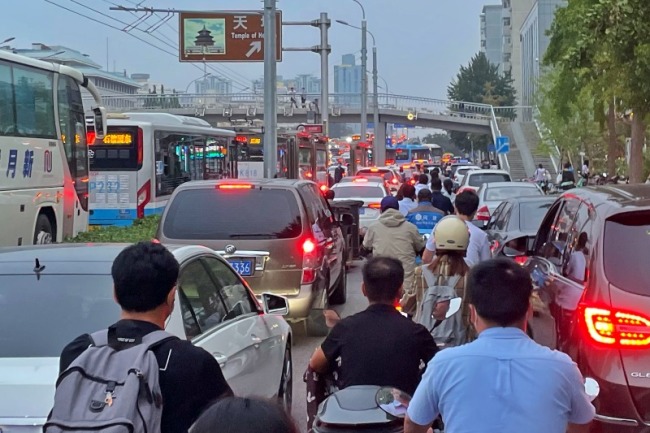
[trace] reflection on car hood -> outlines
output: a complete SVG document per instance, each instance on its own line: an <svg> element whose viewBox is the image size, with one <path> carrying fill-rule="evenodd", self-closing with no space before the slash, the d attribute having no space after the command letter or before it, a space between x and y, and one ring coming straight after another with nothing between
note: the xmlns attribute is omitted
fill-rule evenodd
<svg viewBox="0 0 650 433"><path fill-rule="evenodd" d="M0 358L0 418L42 417L46 418L53 404L55 385L58 376L59 358L53 357L46 358Z"/></svg>

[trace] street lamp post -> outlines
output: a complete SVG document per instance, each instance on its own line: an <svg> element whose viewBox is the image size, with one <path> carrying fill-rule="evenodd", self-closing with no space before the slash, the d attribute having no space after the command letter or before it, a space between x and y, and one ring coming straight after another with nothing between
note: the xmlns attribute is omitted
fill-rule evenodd
<svg viewBox="0 0 650 433"><path fill-rule="evenodd" d="M10 37L6 39L1 42L0 41L0 45L2 45L9 42L13 41L16 38L14 37Z"/></svg>
<svg viewBox="0 0 650 433"><path fill-rule="evenodd" d="M187 94L191 85L197 81L208 77L209 76L213 74L211 73L207 73L189 82L186 88L185 93Z"/></svg>
<svg viewBox="0 0 650 433"><path fill-rule="evenodd" d="M362 3L358 0L352 0L360 6L362 13L361 31L362 35L361 45L361 69L362 73L361 94L361 121L360 128L361 126L360 136L361 140L365 141L367 132L367 62L367 48L366 43L367 33L367 26L365 9ZM351 157L351 168L356 172L356 145Z"/></svg>

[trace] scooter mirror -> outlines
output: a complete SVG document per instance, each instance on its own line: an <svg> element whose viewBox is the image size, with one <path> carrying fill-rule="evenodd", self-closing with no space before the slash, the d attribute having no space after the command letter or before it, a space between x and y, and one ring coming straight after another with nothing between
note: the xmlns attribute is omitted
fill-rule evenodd
<svg viewBox="0 0 650 433"><path fill-rule="evenodd" d="M378 406L385 412L397 418L405 418L407 410L411 400L411 396L408 394L394 387L382 387L376 392L375 400Z"/></svg>

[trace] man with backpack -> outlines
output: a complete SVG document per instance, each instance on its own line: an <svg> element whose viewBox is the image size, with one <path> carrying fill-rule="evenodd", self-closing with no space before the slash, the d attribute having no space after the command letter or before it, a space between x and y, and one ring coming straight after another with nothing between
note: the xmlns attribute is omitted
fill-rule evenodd
<svg viewBox="0 0 650 433"><path fill-rule="evenodd" d="M105 330L80 336L65 347L60 358L60 375L57 384L54 407L44 428L44 433L66 431L119 431L109 429L122 426L133 431L146 432L176 433L186 432L206 407L217 398L232 394L217 361L206 351L163 331L174 308L179 265L173 255L161 243L141 242L124 249L114 260L111 271L114 284L114 298L122 310L120 320Z"/></svg>

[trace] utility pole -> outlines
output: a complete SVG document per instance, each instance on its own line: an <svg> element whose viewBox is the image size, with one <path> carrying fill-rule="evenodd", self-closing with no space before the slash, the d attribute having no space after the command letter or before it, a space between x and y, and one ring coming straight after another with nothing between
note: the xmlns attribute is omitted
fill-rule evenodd
<svg viewBox="0 0 650 433"><path fill-rule="evenodd" d="M272 178L276 175L277 169L277 92L276 35L276 0L264 0L264 15L263 19L264 23L264 141L263 148L264 156L263 161L265 178Z"/></svg>
<svg viewBox="0 0 650 433"><path fill-rule="evenodd" d="M378 141L378 137L385 138L385 125L382 126L384 129L380 135L378 132L380 127L379 122L379 113L378 90L378 69L377 50L376 46L373 46L373 69L372 73L373 77L373 91L374 111L373 115L374 131L374 161L376 166L384 166L386 158L386 147L385 140L382 139L382 143Z"/></svg>
<svg viewBox="0 0 650 433"><path fill-rule="evenodd" d="M361 126L360 137L361 141L366 142L367 126L367 102L368 94L367 71L367 22L365 18L365 12L364 10L361 28L362 37L361 62L362 62L361 69L362 73L361 78L362 78L361 87ZM351 156L353 172L356 172L356 145L355 150Z"/></svg>
<svg viewBox="0 0 650 433"><path fill-rule="evenodd" d="M321 122L323 125L323 132L327 137L329 134L329 72L328 56L331 51L331 48L328 43L328 30L331 24L327 13L321 13L319 20L307 21L283 22L283 25L308 26L318 27L321 32L321 44L316 46L301 48L283 48L283 51L309 51L320 54L321 60L321 102L319 106Z"/></svg>

